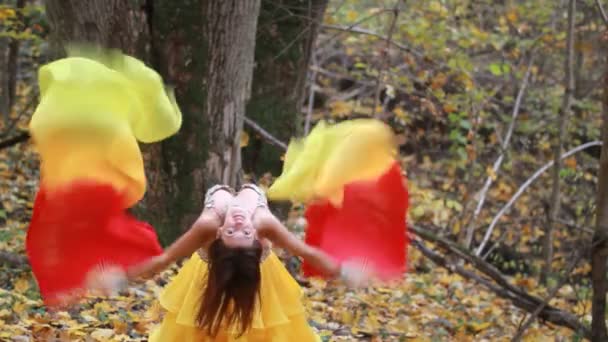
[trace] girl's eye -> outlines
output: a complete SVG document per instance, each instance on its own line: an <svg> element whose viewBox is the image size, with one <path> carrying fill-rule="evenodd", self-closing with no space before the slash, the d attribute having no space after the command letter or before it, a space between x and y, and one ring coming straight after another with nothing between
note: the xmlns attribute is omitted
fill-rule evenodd
<svg viewBox="0 0 608 342"><path fill-rule="evenodd" d="M246 236L250 236L252 235L252 231L250 230L245 230L244 233Z"/></svg>
<svg viewBox="0 0 608 342"><path fill-rule="evenodd" d="M230 229L226 229L226 234L228 235L232 235L234 233L233 229L229 228Z"/></svg>

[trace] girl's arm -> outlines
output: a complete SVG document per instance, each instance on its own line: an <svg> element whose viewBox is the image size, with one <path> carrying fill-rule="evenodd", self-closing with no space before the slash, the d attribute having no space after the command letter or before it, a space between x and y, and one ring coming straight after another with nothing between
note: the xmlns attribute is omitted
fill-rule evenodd
<svg viewBox="0 0 608 342"><path fill-rule="evenodd" d="M334 260L323 251L307 244L290 232L275 216L270 213L265 213L258 219L258 234L262 237L267 238L279 247L284 249L292 254L303 258L313 266L327 275L331 277L338 277L341 273L341 267L339 263Z"/></svg>
<svg viewBox="0 0 608 342"><path fill-rule="evenodd" d="M148 278L161 271L176 261L190 255L207 242L216 238L217 229L220 224L220 220L213 212L205 210L189 230L170 246L161 254L131 267L127 271L127 278L130 280L141 278Z"/></svg>

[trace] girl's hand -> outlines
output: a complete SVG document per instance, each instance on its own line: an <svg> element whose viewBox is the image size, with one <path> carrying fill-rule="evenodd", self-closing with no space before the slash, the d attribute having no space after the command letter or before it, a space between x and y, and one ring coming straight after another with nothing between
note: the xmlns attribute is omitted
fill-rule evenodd
<svg viewBox="0 0 608 342"><path fill-rule="evenodd" d="M364 261L353 260L342 263L340 270L340 278L345 282L348 287L358 288L368 286L371 281L373 277L373 271L369 265Z"/></svg>
<svg viewBox="0 0 608 342"><path fill-rule="evenodd" d="M89 271L85 280L85 287L89 290L95 292L99 292L103 295L110 296L117 294L118 292L127 288L128 282L126 272L121 267L115 266L101 266Z"/></svg>

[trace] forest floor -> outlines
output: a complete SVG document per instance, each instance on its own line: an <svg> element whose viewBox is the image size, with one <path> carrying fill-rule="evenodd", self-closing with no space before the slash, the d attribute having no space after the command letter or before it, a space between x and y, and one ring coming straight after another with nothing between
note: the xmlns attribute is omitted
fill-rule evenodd
<svg viewBox="0 0 608 342"><path fill-rule="evenodd" d="M409 271L403 281L390 287L375 287L353 291L339 285L312 279L304 289L305 295L304 302L307 308L311 324L326 341L507 341L513 336L524 319L525 313L474 282L466 280L433 264L414 249L409 248ZM36 285L27 264L16 266L3 265L0 274L0 341L145 341L147 335L160 320L162 315L157 299L162 288L177 271L177 265L144 284L133 286L126 292L111 298L92 298L67 312L46 313L41 303ZM37 159L30 144L22 144L11 148L0 150L0 251L8 251L24 255L24 238L37 185ZM579 340L570 330L552 325L534 323L524 336L527 341L564 341ZM572 307L568 300L576 291L565 285L551 304L577 314L589 312L589 307ZM535 281L528 278L510 278L514 283L537 295L543 293Z"/></svg>

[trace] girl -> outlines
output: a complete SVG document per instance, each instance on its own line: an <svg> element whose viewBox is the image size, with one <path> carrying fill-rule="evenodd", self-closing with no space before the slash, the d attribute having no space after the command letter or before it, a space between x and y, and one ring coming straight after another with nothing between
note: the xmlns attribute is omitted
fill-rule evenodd
<svg viewBox="0 0 608 342"><path fill-rule="evenodd" d="M301 257L330 277L340 276L350 285L361 285L367 278L363 270L356 263L340 265L322 251L306 244L289 232L269 210L265 194L256 185L246 184L237 194L229 186L217 185L208 190L203 211L190 230L173 244L162 254L127 270L126 278L130 280L150 277L181 258L193 254L165 290L160 299L160 303L167 311L161 326L151 334L149 341L285 341L319 341L318 337L307 324L304 307L300 301L301 290L275 254L270 249L273 244ZM107 269L103 277L108 275Z"/></svg>

